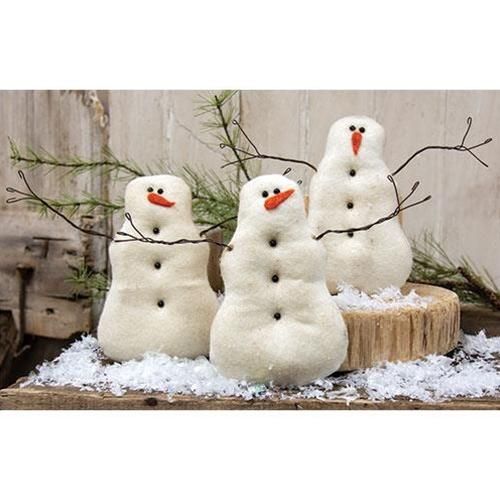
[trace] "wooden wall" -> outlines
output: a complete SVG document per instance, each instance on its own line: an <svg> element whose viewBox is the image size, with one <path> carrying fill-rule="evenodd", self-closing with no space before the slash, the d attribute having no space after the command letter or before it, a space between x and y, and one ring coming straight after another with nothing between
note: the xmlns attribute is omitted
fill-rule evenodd
<svg viewBox="0 0 500 500"><path fill-rule="evenodd" d="M469 140L478 141L492 135L495 141L478 152L491 166L484 169L465 153L435 151L423 154L398 178L402 189L408 189L414 180L421 180L421 193L434 195L431 202L404 215L404 225L410 236L417 236L424 230L432 231L452 257L466 255L485 268L500 282L500 118L500 91L243 91L235 100L244 126L263 152L303 158L317 164L321 159L329 126L338 118L350 114L366 114L378 120L387 129L386 160L391 167L397 166L420 147L432 144L455 144L461 140L468 115L475 119ZM100 91L97 95L109 120L109 124L97 123L95 113L77 94L54 91L1 91L0 96L0 186L16 183L15 172L9 165L7 135L21 144L45 148L58 154L73 153L98 158L101 146L107 143L118 157L135 159L139 163L171 165L175 168L186 164L216 169L220 163L217 144L212 143L195 115L198 95L206 91ZM112 196L122 194L123 185L109 186L90 178L60 181L41 172L33 174L34 186L47 196L84 190L105 194L109 190ZM26 210L19 206L5 206L6 193L0 189L0 216ZM265 161L262 172L283 171L283 165ZM310 177L310 170L298 168L295 176L303 179L306 190Z"/></svg>

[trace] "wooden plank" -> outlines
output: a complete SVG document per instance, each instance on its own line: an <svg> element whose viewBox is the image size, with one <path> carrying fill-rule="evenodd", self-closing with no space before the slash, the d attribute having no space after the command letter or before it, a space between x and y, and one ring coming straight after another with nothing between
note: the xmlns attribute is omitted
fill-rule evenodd
<svg viewBox="0 0 500 500"><path fill-rule="evenodd" d="M481 268L488 269L496 281L500 286L500 261L497 250L500 246L500 138L498 134L498 124L500 120L500 91L447 91L446 142L454 144L464 134L466 117L470 116L474 118L472 129L466 144L472 145L481 142L488 137L494 136L493 142L484 147L473 151L490 165L489 169L482 166L466 153L445 153L445 161L442 173L442 195L444 200L438 217L442 220L442 242L444 248L451 258L456 260L466 255Z"/></svg>
<svg viewBox="0 0 500 500"><path fill-rule="evenodd" d="M246 91L241 93L241 122L249 136L262 153L295 158L299 158L304 152L303 140L305 120L303 114L303 97L301 91ZM261 165L263 173L281 173L290 165L279 161L264 160ZM296 167L290 177L295 179L304 178L304 167Z"/></svg>
<svg viewBox="0 0 500 500"><path fill-rule="evenodd" d="M25 203L5 204L6 197L11 195L0 189L0 213L2 256L0 275L3 285L0 291L0 308L12 310L18 329L21 322L19 303L19 273L16 267L36 267L27 289L26 333L61 338L69 336L75 331L90 328L89 301L70 301L69 285L65 281L70 267L85 261L98 270L106 269L106 253L102 251L102 242L79 235L64 222L40 218L36 212ZM86 158L100 158L102 146L107 142L107 130L106 121L98 122L95 108L90 107L88 100L81 100L82 93L63 93L59 91L0 91L0 158L5 168L0 170L0 184L21 187L16 169L8 166L10 162L8 137L12 138L23 149L24 145L37 150L42 148L58 156L67 158L76 155ZM68 176L61 177L61 171L49 173L48 168L26 173L33 188L43 197L59 197L64 194L78 195L87 192L100 196L105 195L107 188L99 176L87 174L76 177Z"/></svg>
<svg viewBox="0 0 500 500"><path fill-rule="evenodd" d="M22 388L17 384L9 388L0 390L0 410L146 410L150 409L163 410L496 410L500 409L500 400L492 398L469 399L459 398L447 402L432 403L404 400L376 402L364 399L359 399L348 403L343 400L300 399L246 400L234 397L204 398L189 396L131 392L121 396L115 396L109 393L102 393L83 391L73 388L27 387Z"/></svg>
<svg viewBox="0 0 500 500"><path fill-rule="evenodd" d="M384 127L386 133L385 160L391 172L396 169L417 150L427 145L444 144L445 136L445 102L446 96L444 91L375 91L374 116ZM420 181L419 193L421 198L428 194L433 196L432 200L417 208L404 213L403 224L405 231L409 237L418 237L424 229L432 231L439 240L442 221L438 215L445 198L440 181L445 154L441 151L429 151L418 157L396 177L401 193L408 193L415 181Z"/></svg>
<svg viewBox="0 0 500 500"><path fill-rule="evenodd" d="M71 273L71 269L83 265L91 265L91 237L72 229L62 220L42 219L35 213L27 212L21 217L11 217L8 213L0 211L0 223L3 229L0 239L0 243L3 249L0 265L0 280L3 284L0 290L0 309L11 311L18 329L23 334L31 334L54 338L68 338L76 332L90 330L93 324L91 306L89 299L75 299L71 284L66 281ZM21 289L22 279L19 269L31 269L31 275L25 284L25 306L21 304Z"/></svg>
<svg viewBox="0 0 500 500"><path fill-rule="evenodd" d="M19 345L19 336L11 313L7 311L0 311L0 388L5 387L8 383L10 373L14 357Z"/></svg>
<svg viewBox="0 0 500 500"><path fill-rule="evenodd" d="M487 337L500 336L500 311L490 309L485 307L472 304L461 304L461 325L462 330L468 333L478 332L481 330L485 330Z"/></svg>

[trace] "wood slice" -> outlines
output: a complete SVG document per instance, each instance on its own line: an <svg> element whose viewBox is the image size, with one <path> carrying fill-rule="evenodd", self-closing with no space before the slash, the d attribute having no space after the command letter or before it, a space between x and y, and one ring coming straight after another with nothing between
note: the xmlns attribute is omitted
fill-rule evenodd
<svg viewBox="0 0 500 500"><path fill-rule="evenodd" d="M415 308L405 307L392 310L374 310L346 311L342 313L347 326L349 339L348 354L339 371L347 371L372 367L384 361L405 361L414 360L430 354L445 354L456 347L459 339L460 321L460 306L458 297L454 292L435 286L407 283L402 289L403 294L408 294L413 288L419 296L433 298L432 302L425 308Z"/></svg>

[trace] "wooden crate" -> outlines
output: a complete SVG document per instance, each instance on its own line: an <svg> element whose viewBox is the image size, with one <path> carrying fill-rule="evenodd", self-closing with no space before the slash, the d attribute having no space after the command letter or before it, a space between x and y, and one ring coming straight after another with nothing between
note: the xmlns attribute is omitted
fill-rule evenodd
<svg viewBox="0 0 500 500"><path fill-rule="evenodd" d="M249 400L233 397L207 398L188 396L133 392L120 396L115 396L110 393L101 393L84 391L74 388L29 387L21 388L22 378L18 383L6 389L0 390L0 410L147 410L151 409L164 410L439 410L500 410L500 400L492 398L469 399L459 398L449 401L437 403L428 403L406 400L376 402L365 399L359 399L348 403L342 400L297 399Z"/></svg>

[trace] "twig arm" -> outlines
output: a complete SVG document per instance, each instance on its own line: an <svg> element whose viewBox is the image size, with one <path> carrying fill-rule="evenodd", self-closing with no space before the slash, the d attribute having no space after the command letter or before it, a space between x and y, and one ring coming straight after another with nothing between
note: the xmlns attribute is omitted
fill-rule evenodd
<svg viewBox="0 0 500 500"><path fill-rule="evenodd" d="M488 164L485 162L474 153L471 151L492 142L492 138L490 137L479 143L471 146L466 146L465 142L471 129L472 123L472 118L468 116L466 130L460 144L453 146L445 146L439 145L425 146L414 153L401 165L392 173L392 177L396 175L404 169L414 158L427 151L432 150L451 150L468 153L483 166L488 167Z"/></svg>

